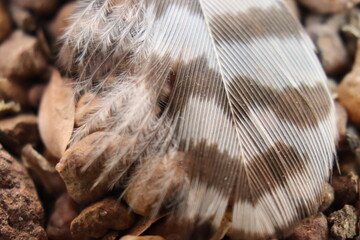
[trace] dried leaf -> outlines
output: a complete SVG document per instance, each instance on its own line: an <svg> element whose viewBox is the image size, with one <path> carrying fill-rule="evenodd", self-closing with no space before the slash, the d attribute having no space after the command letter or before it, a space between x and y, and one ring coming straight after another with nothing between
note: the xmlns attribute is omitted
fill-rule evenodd
<svg viewBox="0 0 360 240"><path fill-rule="evenodd" d="M52 74L52 77L50 82L44 93L40 106L39 115L39 128L41 137L48 150L55 156L60 158L65 151L73 130L75 110L73 93L71 88L67 83L67 79L62 79L58 71L54 70Z"/></svg>

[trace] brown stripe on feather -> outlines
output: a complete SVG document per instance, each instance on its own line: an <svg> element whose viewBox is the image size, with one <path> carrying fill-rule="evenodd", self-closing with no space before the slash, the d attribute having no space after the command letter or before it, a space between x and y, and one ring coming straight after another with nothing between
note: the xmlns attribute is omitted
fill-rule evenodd
<svg viewBox="0 0 360 240"><path fill-rule="evenodd" d="M332 104L325 88L322 84L317 82L314 86L310 86L304 83L302 83L297 87L288 86L284 89L277 88L263 85L253 78L248 76L238 76L237 78L231 81L240 82L240 93L236 93L232 96L233 102L236 107L234 108L243 119L248 118L249 110L252 109L261 107L262 110L269 109L273 111L277 118L291 123L300 128L316 127L322 121L328 117L331 111ZM254 99L251 101L246 99Z"/></svg>
<svg viewBox="0 0 360 240"><path fill-rule="evenodd" d="M220 163L227 170L231 173L235 171L238 178L245 180L252 179L257 179L257 183L251 183L246 187L243 182L239 187L242 200L251 203L255 206L257 204L260 197L268 193L272 193L275 189L284 187L287 183L289 177L298 176L305 176L305 169L311 165L309 158L303 158L301 153L293 147L279 142L266 151L259 154L250 159L245 159L246 163L244 165L244 160L233 158L226 152L219 152L217 145L208 145L205 139L198 144L194 145L191 141L190 148L183 159L185 170L189 176L196 177L202 182L213 184L210 186L217 189L221 192L228 188L232 188L231 183L220 174L216 164L209 164L213 161ZM242 161L240 169L233 168L238 165L238 161ZM181 149L185 147L185 142L181 142L179 146ZM254 192L258 197L251 196L248 192Z"/></svg>
<svg viewBox="0 0 360 240"><path fill-rule="evenodd" d="M316 127L320 122L327 118L331 110L332 103L324 86L318 82L311 86L301 82L298 87L287 86L283 89L262 85L258 80L248 76L238 76L230 81L238 83L239 88L238 92L234 91L230 97L235 107L233 109L241 119L249 119L249 111L259 107L263 110L269 109L273 111L277 118L291 123L300 128ZM227 102L225 88L219 72L215 69L209 68L208 60L204 57L200 57L186 64L180 61L177 65L177 70L181 72L181 76L175 73L171 76L172 80L172 91L173 95L170 99L170 102L176 100L170 107L170 112L174 113L183 111L191 96L195 96L205 100L213 99L216 95L218 106L224 109L224 114L231 118L229 103ZM255 95L258 99L253 99Z"/></svg>
<svg viewBox="0 0 360 240"><path fill-rule="evenodd" d="M216 15L210 19L210 24L216 27L217 37L220 39L214 39L218 43L225 42L227 43L236 42L234 43L251 41L251 39L274 37L279 38L288 38L293 37L302 38L299 26L284 6L277 5L277 8L276 6L264 8L260 7L252 7L245 11L234 14L229 13L225 14ZM283 23L274 24L270 25L270 23L274 23L275 18ZM228 29L233 29L236 24L237 32L232 31L230 33Z"/></svg>

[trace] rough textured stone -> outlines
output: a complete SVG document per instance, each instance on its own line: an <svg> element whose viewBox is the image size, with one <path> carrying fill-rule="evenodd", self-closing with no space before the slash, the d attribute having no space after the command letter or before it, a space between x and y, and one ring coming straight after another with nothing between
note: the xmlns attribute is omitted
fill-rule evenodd
<svg viewBox="0 0 360 240"><path fill-rule="evenodd" d="M70 232L70 225L73 220L78 214L78 205L71 199L67 193L65 193L59 197L56 202L55 207L55 211L52 213L46 230L49 237L54 240L71 240L73 239Z"/></svg>
<svg viewBox="0 0 360 240"><path fill-rule="evenodd" d="M81 212L79 216L75 218L71 224L71 233L75 239L82 239L88 237L98 238L102 237L110 230L124 230L129 228L134 222L134 216L129 210L129 209L120 203L119 200L112 198L106 198L106 199L91 205L86 208Z"/></svg>
<svg viewBox="0 0 360 240"><path fill-rule="evenodd" d="M109 184L111 176L109 176L94 187L95 182L100 175L104 166L104 162L112 155L112 151L122 146L124 139L114 134L110 134L102 132L96 132L87 136L80 141L70 147L64 154L60 161L56 166L56 169L60 174L65 183L70 196L78 203L88 203L93 202L106 194L109 190ZM90 163L89 167L85 167Z"/></svg>
<svg viewBox="0 0 360 240"><path fill-rule="evenodd" d="M287 239L288 240L327 240L328 238L328 225L326 217L322 214L318 214L317 216L310 218L305 219L295 228L293 232Z"/></svg>
<svg viewBox="0 0 360 240"><path fill-rule="evenodd" d="M330 226L330 231L332 238L344 240L348 238L353 238L357 233L357 225L358 219L356 210L353 206L347 205L345 205L342 209L334 212L329 215L328 219Z"/></svg>
<svg viewBox="0 0 360 240"><path fill-rule="evenodd" d="M358 181L358 176L352 172L351 171L348 175L344 176L334 176L332 179L332 185L334 189L335 197L334 204L337 208L341 208L346 204L353 204L357 201L359 196Z"/></svg>
<svg viewBox="0 0 360 240"><path fill-rule="evenodd" d="M44 220L44 212L36 192L35 186L22 165L20 164L13 158L0 146L0 240L46 240L47 238L44 230L42 227Z"/></svg>
<svg viewBox="0 0 360 240"><path fill-rule="evenodd" d="M40 139L37 127L37 117L32 114L22 114L16 116L4 119L0 121L0 142L12 151L20 153L21 149L25 144L29 143L33 145L37 145Z"/></svg>
<svg viewBox="0 0 360 240"><path fill-rule="evenodd" d="M28 77L37 76L43 74L47 68L48 64L45 58L38 40L34 37L26 34L19 30L13 32L11 36L4 42L0 46L0 56L2 56L0 59L0 71L4 77L12 79L20 79Z"/></svg>

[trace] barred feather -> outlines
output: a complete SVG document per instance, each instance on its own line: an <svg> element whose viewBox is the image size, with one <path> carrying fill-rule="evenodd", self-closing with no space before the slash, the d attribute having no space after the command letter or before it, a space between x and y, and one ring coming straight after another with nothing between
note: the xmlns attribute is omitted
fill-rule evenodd
<svg viewBox="0 0 360 240"><path fill-rule="evenodd" d="M159 163L169 170L153 184L159 197L158 211L162 202L172 189L169 183L177 173L171 170L174 162L182 165L185 175L183 184L176 189L174 215L185 222L210 223L214 229L218 227L227 210L232 212L232 239L258 239L274 236L281 236L301 219L316 212L321 202L324 185L330 175L335 149L334 107L325 84L325 76L314 53L314 48L310 40L280 0L92 0L79 3L79 8L74 17L74 22L65 35L60 61L68 71L77 74L74 90L79 98L86 93L97 94L100 102L73 135L72 145L91 132L101 130L116 133L128 139L128 143L107 160L104 170L97 183L110 174L114 176L109 186L114 186L120 181L131 166L136 165L136 171L129 181L129 187L141 178L143 182L150 181ZM182 157L176 157L178 152L183 152ZM193 238L191 233L184 238ZM195 233L200 227L192 229Z"/></svg>

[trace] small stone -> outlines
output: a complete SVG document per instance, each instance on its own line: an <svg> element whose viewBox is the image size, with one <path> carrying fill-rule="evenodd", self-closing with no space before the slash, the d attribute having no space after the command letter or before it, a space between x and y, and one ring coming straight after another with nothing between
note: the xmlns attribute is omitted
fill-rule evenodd
<svg viewBox="0 0 360 240"><path fill-rule="evenodd" d="M3 118L4 116L13 115L20 112L21 108L20 104L16 103L12 101L8 102L1 100L0 103L0 118Z"/></svg>
<svg viewBox="0 0 360 240"><path fill-rule="evenodd" d="M9 9L11 13L12 18L16 25L20 28L26 32L33 32L36 30L37 26L37 24L34 16L26 9L20 7L16 4L14 2L10 2L10 6Z"/></svg>
<svg viewBox="0 0 360 240"><path fill-rule="evenodd" d="M119 232L114 231L110 231L110 232L105 235L105 236L100 239L102 240L117 240L119 236Z"/></svg>
<svg viewBox="0 0 360 240"><path fill-rule="evenodd" d="M23 87L23 85L16 82L10 81L9 79L0 77L0 97L5 100L7 101L11 101L12 100L18 103L23 106L29 106L29 100L27 95L27 89Z"/></svg>
<svg viewBox="0 0 360 240"><path fill-rule="evenodd" d="M358 219L356 210L353 206L349 205L345 205L342 209L334 212L329 215L328 219L330 226L330 232L331 236L335 238L335 239L344 240L348 238L352 238L356 236L357 227L357 223Z"/></svg>
<svg viewBox="0 0 360 240"><path fill-rule="evenodd" d="M317 47L319 53L319 57L323 67L327 75L333 76L342 73L350 67L349 57L345 46L339 34L340 27L345 21L344 15L335 15L328 19L324 19L316 15L308 17L306 24L306 29L312 39Z"/></svg>
<svg viewBox="0 0 360 240"><path fill-rule="evenodd" d="M22 114L14 117L7 118L0 121L0 139L3 145L15 152L20 153L21 149L25 144L29 143L35 146L38 144L40 139L37 127L37 119L35 115L31 114Z"/></svg>
<svg viewBox="0 0 360 240"><path fill-rule="evenodd" d="M100 175L104 166L105 161L111 156L113 149L120 148L126 140L114 134L100 132L96 132L87 136L67 149L60 161L56 166L56 170L59 172L65 183L70 196L78 203L90 203L104 196L109 190L110 176L94 186L95 182Z"/></svg>
<svg viewBox="0 0 360 240"><path fill-rule="evenodd" d="M44 211L37 195L35 187L32 181L24 167L0 146L0 226L0 238L3 240L10 240L14 239L21 240L47 240L46 234L42 226L44 219Z"/></svg>
<svg viewBox="0 0 360 240"><path fill-rule="evenodd" d="M12 0L12 1L20 6L20 7L31 10L40 15L48 15L54 12L58 6L59 0Z"/></svg>
<svg viewBox="0 0 360 240"><path fill-rule="evenodd" d="M324 14L329 13L334 13L343 12L351 8L360 2L360 0L315 0L317 1L311 0L299 0L301 4L302 4L311 10L315 12Z"/></svg>
<svg viewBox="0 0 360 240"><path fill-rule="evenodd" d="M319 211L324 211L329 208L332 203L333 203L334 199L334 190L332 186L326 182L323 194L323 200L319 208Z"/></svg>
<svg viewBox="0 0 360 240"><path fill-rule="evenodd" d="M166 240L166 239L160 236L135 236L127 235L119 239L122 240Z"/></svg>
<svg viewBox="0 0 360 240"><path fill-rule="evenodd" d="M12 30L12 26L11 21L4 4L4 1L0 1L0 42L6 38L11 32Z"/></svg>
<svg viewBox="0 0 360 240"><path fill-rule="evenodd" d="M129 228L134 222L134 215L123 205L117 199L111 198L106 198L106 199L91 205L86 208L72 221L71 226L71 233L75 239L82 239L85 237L99 238L104 236L109 230L124 230Z"/></svg>
<svg viewBox="0 0 360 240"><path fill-rule="evenodd" d="M155 209L156 213L161 207L161 203L166 204L171 201L176 194L178 190L185 182L185 172L183 168L182 163L186 157L186 154L182 152L176 152L161 158L152 159L138 166L136 172L128 185L127 189L125 190L124 199L134 212L143 216L150 216Z"/></svg>
<svg viewBox="0 0 360 240"><path fill-rule="evenodd" d="M0 71L4 77L11 79L18 79L27 78L40 75L44 73L48 65L47 61L45 58L38 40L34 37L26 34L19 30L13 32L9 38L4 42L0 46L0 56L7 56L0 58Z"/></svg>
<svg viewBox="0 0 360 240"><path fill-rule="evenodd" d="M43 94L45 89L45 85L43 84L33 85L29 90L28 93L29 104L33 107L34 107L38 108L40 104L41 100Z"/></svg>
<svg viewBox="0 0 360 240"><path fill-rule="evenodd" d="M75 218L78 214L78 205L71 199L67 193L62 194L57 200L55 204L55 211L52 213L46 230L49 237L54 240L71 240L73 239L70 232L70 227L71 223Z"/></svg>
<svg viewBox="0 0 360 240"><path fill-rule="evenodd" d="M338 91L340 103L344 106L347 111L349 115L350 121L359 126L360 126L360 91L360 69L355 69L347 75L345 77L341 82L339 86Z"/></svg>
<svg viewBox="0 0 360 240"><path fill-rule="evenodd" d="M345 109L339 102L335 102L336 118L337 122L337 126L339 141L340 144L344 142L346 139L346 130L348 117L347 113Z"/></svg>
<svg viewBox="0 0 360 240"><path fill-rule="evenodd" d="M326 217L321 213L316 216L302 220L300 224L294 229L292 233L286 240L327 240L328 238L328 225Z"/></svg>
<svg viewBox="0 0 360 240"><path fill-rule="evenodd" d="M346 176L333 176L331 185L333 186L334 190L335 197L334 204L337 208L341 208L346 204L354 204L357 200L359 195L358 186L358 176L352 172L351 172Z"/></svg>

